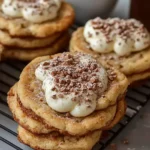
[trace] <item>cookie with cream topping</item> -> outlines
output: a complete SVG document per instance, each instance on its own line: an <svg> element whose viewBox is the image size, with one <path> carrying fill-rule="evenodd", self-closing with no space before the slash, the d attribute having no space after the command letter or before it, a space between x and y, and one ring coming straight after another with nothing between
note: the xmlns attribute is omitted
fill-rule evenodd
<svg viewBox="0 0 150 150"><path fill-rule="evenodd" d="M148 72L150 64L150 59L149 61L150 53L150 49L149 51L150 43L150 37L149 33L142 23L134 19L127 19L127 20L116 18L109 18L105 20L104 20L100 18L96 18L92 20L90 20L86 23L84 28L80 28L76 30L73 34L70 44L70 50L73 51L78 51L83 52L94 55L97 55L102 63L106 63L117 68L121 71L126 75L127 75L131 83L132 82L145 78L149 76L147 72Z"/></svg>
<svg viewBox="0 0 150 150"><path fill-rule="evenodd" d="M13 115L15 121L24 128L34 134L39 134L37 135L44 134L49 134L54 131L59 132L63 134L67 134L67 133L60 130L52 127L50 126L39 117L32 111L28 109L25 108L21 103L19 98L17 94L17 83L9 90L7 100L9 107ZM107 130L113 128L113 126L119 122L124 115L126 111L126 104L124 99L117 101L117 110L115 116L111 122L109 124L102 128L102 130ZM106 117L111 114L109 114L106 110L106 113L102 112L102 117L104 116ZM111 107L111 108L112 109L114 106ZM109 112L111 113L111 111Z"/></svg>
<svg viewBox="0 0 150 150"><path fill-rule="evenodd" d="M126 20L117 18L109 18L105 20L102 19L98 17L92 20L89 20L85 25L83 34L86 42L89 43L90 48L94 51L98 52L99 53L108 53L114 51L117 55L121 56L125 56L131 54L132 52L141 51L146 48L149 47L150 43L150 36L143 24L142 24L138 21L134 19L130 19Z"/></svg>
<svg viewBox="0 0 150 150"><path fill-rule="evenodd" d="M59 0L28 0L30 1L22 0L4 0L2 3L1 7L2 11L4 14L9 16L13 18L16 18L21 17L26 20L33 23L40 23L54 19L58 16L58 12L61 6L61 1Z"/></svg>
<svg viewBox="0 0 150 150"><path fill-rule="evenodd" d="M59 55L40 57L34 60L28 65L26 66L21 75L18 84L17 92L21 103L27 109L29 109L34 112L37 116L41 117L46 124L53 127L58 129L58 130L66 132L72 135L82 135L97 129L101 129L110 123L110 122L115 116L117 108L116 102L122 99L128 85L128 82L125 76L117 70L101 64L97 58L81 53L64 53Z"/></svg>
<svg viewBox="0 0 150 150"><path fill-rule="evenodd" d="M43 61L35 71L35 75L38 80L42 81L43 85L42 84L42 88L44 91L45 95L45 99L48 105L54 110L58 112L64 113L69 112L72 116L77 117L83 117L87 116L93 112L96 108L96 101L100 95L104 93L107 89L108 85L108 80L107 71L102 67L97 64L95 60L94 60L89 56L80 55L80 58L77 54L77 58L70 55L69 54L66 58L67 60L59 58L56 58L56 60ZM55 66L55 63L59 64Z"/></svg>
<svg viewBox="0 0 150 150"><path fill-rule="evenodd" d="M44 37L49 36L55 33L61 32L69 28L72 24L74 20L74 11L72 7L68 4L65 2L60 1L62 0L35 0L31 1L21 0L3 0L5 1L1 1L0 5L1 7L0 16L0 20L1 24L0 25L0 29L8 31L10 35L15 36L27 36Z"/></svg>

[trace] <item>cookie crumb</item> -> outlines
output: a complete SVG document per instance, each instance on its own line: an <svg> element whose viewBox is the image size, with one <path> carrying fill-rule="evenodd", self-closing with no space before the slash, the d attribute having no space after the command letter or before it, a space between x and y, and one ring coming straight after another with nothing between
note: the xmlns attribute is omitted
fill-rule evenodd
<svg viewBox="0 0 150 150"><path fill-rule="evenodd" d="M110 144L110 150L117 150L117 145L115 143L111 143L113 144Z"/></svg>
<svg viewBox="0 0 150 150"><path fill-rule="evenodd" d="M144 117L144 115L140 115L140 118L143 119Z"/></svg>
<svg viewBox="0 0 150 150"><path fill-rule="evenodd" d="M124 143L122 144L126 144L124 145L129 144L129 141L126 137L122 142Z"/></svg>

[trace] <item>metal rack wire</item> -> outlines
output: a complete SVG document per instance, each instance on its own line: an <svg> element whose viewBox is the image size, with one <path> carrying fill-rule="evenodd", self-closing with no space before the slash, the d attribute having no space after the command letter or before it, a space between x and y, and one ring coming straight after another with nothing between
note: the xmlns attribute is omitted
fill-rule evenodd
<svg viewBox="0 0 150 150"><path fill-rule="evenodd" d="M8 62L4 62L0 63L0 150L31 150L30 148L20 143L17 139L17 123L13 120L11 112L9 110L6 99L7 93L9 89L13 84L17 82L21 71L26 64L27 63L10 61ZM147 80L144 84L139 87L133 88L131 88L128 90L126 98L128 105L127 111L125 117L111 130L107 132L107 136L104 138L98 143L96 145L93 150L104 150L111 142L114 139L120 134L123 129L127 127L129 122L137 115L141 108L145 106L150 96L150 80Z"/></svg>

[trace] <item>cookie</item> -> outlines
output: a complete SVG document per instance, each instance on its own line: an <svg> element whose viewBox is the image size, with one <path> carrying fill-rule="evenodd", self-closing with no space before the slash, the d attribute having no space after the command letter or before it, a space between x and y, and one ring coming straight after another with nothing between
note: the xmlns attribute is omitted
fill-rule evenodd
<svg viewBox="0 0 150 150"><path fill-rule="evenodd" d="M102 129L104 130L108 130L113 128L123 117L125 115L127 106L126 105L126 101L125 100L122 100L118 101L118 102L116 114L114 118L111 122L111 123L107 125L107 126Z"/></svg>
<svg viewBox="0 0 150 150"><path fill-rule="evenodd" d="M42 118L38 116L31 110L24 108L20 101L20 100L17 96L17 94L15 95L17 89L17 85L16 85L9 91L8 96L8 103L11 110L14 115L15 120L22 126L26 129L33 133L37 134L48 133L52 132L53 131L58 131L62 133L64 133L64 132L55 128L53 128L46 123ZM117 104L117 110L114 117L112 122L110 123L114 122L113 125L118 122L119 122L120 118L125 114L122 112L125 112L125 104L124 100L119 100ZM106 123L104 122L106 127L102 127L103 129L107 129L109 127L107 127L109 123L110 122ZM102 112L102 115L106 118L107 118L107 114ZM22 115L25 117L23 118L21 120L20 115ZM41 129L41 128L46 128L43 132ZM108 111L106 110L105 110L106 112ZM27 119L28 121L28 122L26 121ZM78 120L80 120L79 118ZM115 122L114 120L115 118ZM118 117L119 116L121 117ZM65 133L66 135L66 132Z"/></svg>
<svg viewBox="0 0 150 150"><path fill-rule="evenodd" d="M98 110L92 113L92 114L85 117L74 117L72 116L67 119L69 117L64 114L58 113L49 107L46 102L45 99L44 93L42 89L42 85L41 81L36 78L35 75L35 70L39 65L41 62L48 61L52 59L57 59L58 57L62 58L67 56L67 53L63 53L65 54L60 54L52 56L41 57L34 60L28 65L26 66L21 75L18 84L17 92L21 102L24 107L33 111L36 115L40 117L49 125L59 129L60 130L68 132L69 134L76 135L81 135L85 134L90 131L94 130L99 129L106 126L114 117L116 113L117 105L116 106L117 100L118 100L122 99L128 85L128 82L126 78L123 74L118 71L114 69L113 70L108 70L108 74L110 79L108 87L106 91L99 97L96 106L96 110ZM83 54L70 53L72 56L81 57L82 55ZM100 63L98 59L96 63ZM90 56L88 55L88 57L92 57ZM66 60L67 62L67 57Z"/></svg>
<svg viewBox="0 0 150 150"><path fill-rule="evenodd" d="M134 84L134 83L139 81L139 83L142 83L143 81L144 80L150 77L150 69L146 70L146 71L139 73L128 76L128 79L130 83L133 83L130 85ZM142 82L140 82L140 81L141 81ZM140 85L141 84L139 84L139 85Z"/></svg>
<svg viewBox="0 0 150 150"><path fill-rule="evenodd" d="M44 123L42 119L40 118L35 114L31 111L29 111L21 106L20 105L18 101L20 100L17 97L17 92L16 94L17 88L17 84L15 84L11 89L8 94L8 98L7 99L9 107L12 113L14 118L19 125L20 125L27 130L34 134L46 134L50 133L54 131L58 131L58 129L54 128L53 128L49 126L45 123ZM125 100L119 100L117 104L117 110L114 118L111 122L111 123L102 128L104 129L102 130L106 130L110 129L118 123L124 115L126 111L126 105ZM61 133L63 133L62 131ZM64 134L66 134L65 132Z"/></svg>
<svg viewBox="0 0 150 150"><path fill-rule="evenodd" d="M84 136L80 137L76 137L64 135L59 134L61 133L56 132L50 133L52 134L44 135L35 135L21 127L20 125L18 128L18 138L20 141L21 142L27 145L28 145L34 149L51 150L91 150L93 146L97 143L101 135L101 131L95 131L88 134Z"/></svg>
<svg viewBox="0 0 150 150"><path fill-rule="evenodd" d="M116 104L115 106L111 106L109 107L104 111L99 111L99 114L94 113L93 115L87 118L87 120L91 118L90 117L93 117L93 121L95 119L99 119L99 125L96 126L96 128L101 129L105 128L105 126L107 126L114 118L116 114L117 106ZM21 109L22 109L24 113L29 113L29 112L31 113L26 116L33 118L32 119L38 120L37 121L42 123L43 124L48 128L52 128L52 126L48 121L47 123L48 118L45 119L39 115L38 115L33 111L31 109L27 109L21 104L22 105ZM84 121L83 122L81 118L74 118L69 115L70 116L66 115L62 115L58 113L55 113L56 116L60 115L59 117L61 122L62 122L61 124L65 121L65 119L70 119L70 122L74 123L78 128L79 128L79 124L81 124L86 122L86 120ZM58 132L65 133L74 135L78 134L76 135L84 135L89 132L87 130L86 128L84 131L80 132L80 130L82 129L78 129L78 131L74 131L70 132L67 131L62 129L62 127L57 128L57 127L53 127L55 131L60 131ZM57 121L55 118L54 122L55 121L54 123L58 126L61 125L56 123L58 123L58 119L57 117ZM90 127L94 125L89 124L89 128ZM70 127L71 125L72 124L67 125ZM49 120L53 119L54 118L50 118ZM96 124L96 120L94 123ZM77 127L71 126L75 128ZM76 134L73 133L76 132ZM87 122L88 123L91 121ZM32 117L31 115L32 113ZM94 131L94 128L93 129Z"/></svg>
<svg viewBox="0 0 150 150"><path fill-rule="evenodd" d="M63 1L59 13L58 11L58 15L55 19L41 23L37 24L38 23L32 23L22 18L13 18L6 15L1 11L0 12L0 29L8 31L8 33L12 36L16 36L23 37L27 36L40 37L45 37L50 36L56 33L62 32L68 29L72 24L74 20L75 16L72 6L64 2ZM2 5L2 1L1 3L0 5Z"/></svg>
<svg viewBox="0 0 150 150"><path fill-rule="evenodd" d="M47 134L53 131L55 130L51 127L49 127L49 128L45 125L35 119L34 119L26 114L26 113L23 112L18 102L17 98L16 87L17 89L17 84L15 84L11 89L8 94L8 96L7 101L10 109L13 115L13 117L18 124L19 124L27 130L33 133L38 134Z"/></svg>
<svg viewBox="0 0 150 150"><path fill-rule="evenodd" d="M70 42L70 51L75 51L87 53L93 55L97 55L102 63L106 64L106 63L117 68L118 69L126 75L128 76L132 83L132 79L130 79L130 76L134 75L133 74L137 75L140 73L145 71L149 69L150 63L150 58L149 60L150 54L150 49L149 47L142 51L138 52L131 53L130 55L126 56L121 56L121 57L116 54L117 53L112 52L104 54L100 54L94 51L90 48L88 43L85 40L83 34L83 28L79 28L78 30L73 33L72 38ZM146 79L147 75L143 75L142 79L145 76ZM134 80L138 80L138 78L134 78Z"/></svg>
<svg viewBox="0 0 150 150"><path fill-rule="evenodd" d="M36 48L45 47L52 44L53 43L64 33L56 33L50 36L43 38L26 37L22 38L18 37L14 37L10 36L8 32L1 30L0 31L0 40L1 44L6 46L13 47L27 48L31 49L32 48Z"/></svg>
<svg viewBox="0 0 150 150"><path fill-rule="evenodd" d="M54 54L63 50L66 48L67 48L69 39L70 39L70 35L69 37L68 33L65 33L61 36L60 36L58 40L53 43L53 44L43 48L36 48L30 49L14 48L8 47L1 45L0 46L0 50L2 50L2 59L16 59L20 60L27 61L34 59L36 57L45 55Z"/></svg>

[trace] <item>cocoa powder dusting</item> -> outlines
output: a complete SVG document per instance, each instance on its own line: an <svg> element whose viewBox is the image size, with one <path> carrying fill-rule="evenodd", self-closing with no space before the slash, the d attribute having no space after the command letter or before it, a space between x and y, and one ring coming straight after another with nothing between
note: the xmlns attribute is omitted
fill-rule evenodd
<svg viewBox="0 0 150 150"><path fill-rule="evenodd" d="M72 99L72 101L76 101L76 96L82 95L83 93L87 95L85 96L90 96L91 93L95 93L98 97L99 95L99 90L104 87L103 86L100 80L98 73L100 70L102 66L94 59L93 59L86 63L82 63L80 59L82 59L80 58L86 54L77 53L76 55L72 55L67 53L64 53L60 56L55 57L48 62L44 62L43 65L43 69L47 70L47 68L51 69L50 73L53 77L54 82L55 86L52 89L52 91L56 91L59 93L57 94L52 96L53 99L62 98L66 95L74 92L75 98ZM108 69L107 71L109 76L108 77L111 81L115 79L116 75L112 70ZM78 102L79 104L84 100L87 104L87 108L91 107L89 106L90 100L86 99L81 99L83 100L77 100L80 102Z"/></svg>
<svg viewBox="0 0 150 150"><path fill-rule="evenodd" d="M103 33L104 36L105 34L106 39L108 39L107 41L108 43L111 42L110 35L111 31L113 35L119 35L123 40L127 41L127 39L134 33L132 32L138 31L138 34L142 34L142 37L145 38L146 38L146 34L143 33L145 29L144 28L143 24L137 25L133 20L129 20L125 21L123 19L119 19L117 18L113 20L110 18L104 20L98 17L94 19L93 19L91 23L94 30L95 28L96 32L96 35L100 34L99 33L99 32ZM138 41L141 39L135 39ZM120 42L119 45L121 44Z"/></svg>

